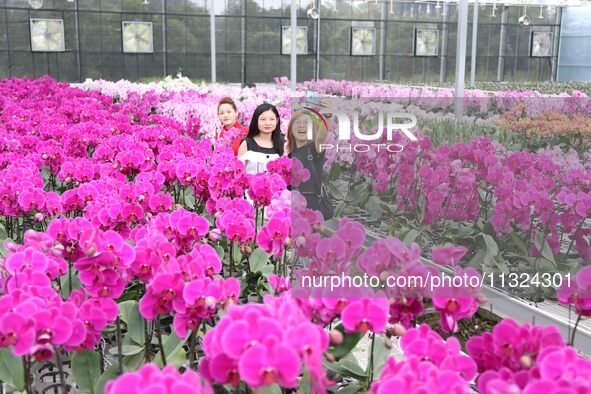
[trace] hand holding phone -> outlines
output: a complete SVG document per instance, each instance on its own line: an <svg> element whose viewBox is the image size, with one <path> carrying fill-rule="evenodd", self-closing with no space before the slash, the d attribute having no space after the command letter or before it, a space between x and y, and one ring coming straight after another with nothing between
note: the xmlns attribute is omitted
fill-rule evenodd
<svg viewBox="0 0 591 394"><path fill-rule="evenodd" d="M307 103L314 106L319 106L321 102L321 99L318 93L311 91L307 91L306 94L306 103Z"/></svg>

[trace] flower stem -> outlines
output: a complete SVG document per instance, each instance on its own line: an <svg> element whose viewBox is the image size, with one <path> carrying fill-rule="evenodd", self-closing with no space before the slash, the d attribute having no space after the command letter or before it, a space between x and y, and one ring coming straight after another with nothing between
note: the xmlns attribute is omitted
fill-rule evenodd
<svg viewBox="0 0 591 394"><path fill-rule="evenodd" d="M258 222L259 208L256 208L255 211L255 237L258 233Z"/></svg>
<svg viewBox="0 0 591 394"><path fill-rule="evenodd" d="M575 335L579 324L582 318L582 313L580 313L575 323L575 325L573 329L572 335L570 339L570 346L574 346Z"/></svg>
<svg viewBox="0 0 591 394"><path fill-rule="evenodd" d="M68 390L65 382L65 378L62 361L61 357L60 350L59 348L54 347L56 359L56 363L58 368L60 381L60 385L63 393L68 393Z"/></svg>
<svg viewBox="0 0 591 394"><path fill-rule="evenodd" d="M575 231L572 236L572 238L566 253L565 255L567 258L573 245L575 241L577 233L578 233L582 226L585 221L583 220L581 220L577 226L576 230Z"/></svg>
<svg viewBox="0 0 591 394"><path fill-rule="evenodd" d="M156 334L158 342L159 348L160 346L160 350L162 365L163 367L167 365L165 350L163 346L162 337L161 331L160 320L159 316L156 316L155 325L156 323Z"/></svg>
<svg viewBox="0 0 591 394"><path fill-rule="evenodd" d="M72 291L72 264L70 258L68 258L68 296L70 296Z"/></svg>
<svg viewBox="0 0 591 394"><path fill-rule="evenodd" d="M104 347L102 339L98 344L99 358L99 367L101 375L104 373Z"/></svg>
<svg viewBox="0 0 591 394"><path fill-rule="evenodd" d="M230 249L229 253L230 261L230 277L233 276L234 263L233 254L234 245L234 241L232 241L231 240L229 249Z"/></svg>
<svg viewBox="0 0 591 394"><path fill-rule="evenodd" d="M195 353L196 341L195 339L196 335L195 331L192 331L189 338L189 369L193 369L195 362Z"/></svg>
<svg viewBox="0 0 591 394"><path fill-rule="evenodd" d="M530 215L530 222L527 239L528 240L527 245L527 250L528 256L532 253L530 252L531 248L531 242L533 227L534 214L532 212Z"/></svg>
<svg viewBox="0 0 591 394"><path fill-rule="evenodd" d="M373 381L374 365L374 352L375 338L376 334L374 333L373 332L372 336L370 352L369 356L368 375L368 389L370 388Z"/></svg>
<svg viewBox="0 0 591 394"><path fill-rule="evenodd" d="M120 324L120 318L121 317L117 316L116 321L116 327L117 349L117 353L119 370L119 374L123 374L122 353L122 336Z"/></svg>
<svg viewBox="0 0 591 394"><path fill-rule="evenodd" d="M29 356L23 357L24 377L25 389L28 394L33 394L32 385L32 378L30 368L30 360Z"/></svg>
<svg viewBox="0 0 591 394"><path fill-rule="evenodd" d="M144 319L144 342L145 340L144 347L144 359L146 363L150 363L150 351L151 335L149 334L148 323L147 319Z"/></svg>
<svg viewBox="0 0 591 394"><path fill-rule="evenodd" d="M283 276L286 277L287 277L287 247L284 247L283 256L282 254L283 272Z"/></svg>

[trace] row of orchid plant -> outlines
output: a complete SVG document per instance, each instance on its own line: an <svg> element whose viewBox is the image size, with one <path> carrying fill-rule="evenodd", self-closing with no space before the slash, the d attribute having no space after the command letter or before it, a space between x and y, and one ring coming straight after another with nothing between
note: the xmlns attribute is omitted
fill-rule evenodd
<svg viewBox="0 0 591 394"><path fill-rule="evenodd" d="M64 364L69 358L73 381L82 392L209 392L224 387L229 390L292 389L318 393L350 383L351 389L377 392L470 392L474 378L481 392L589 391L591 364L564 341L556 328L520 325L506 318L490 332L469 339L465 354L454 336L443 338L426 325L415 327L415 318L425 312L425 301L430 298L445 333L458 332L458 320L475 315L482 300L478 288L392 288L377 294L367 289L342 289L346 295L336 297L325 291L301 294L300 278L356 271L372 275L429 276L438 272L422 262L420 245L388 236L365 249L365 229L360 223L342 218L335 233L326 234L321 214L307 209L301 196L286 189L305 178L302 169L285 157L268 164L268 172L250 176L225 143L212 144L213 122L207 112L197 112L181 121L162 109L174 107L176 93L146 91L136 100L118 100L96 92L79 90L43 77L39 80L15 79L0 82L0 207L5 235L0 284L0 340L3 381L22 391L33 392L35 371L43 362L55 363L64 393L69 388ZM494 144L481 140L454 149L431 150L427 138L400 157L404 182L416 176L412 160L424 160L420 174L427 188L452 177L454 182L442 200L460 190L468 196L472 178L485 183ZM511 170L525 185L558 176L555 159L532 160L533 172L518 157L499 159L499 172ZM575 305L580 316L591 315L591 279L588 268L580 270L572 287L561 289L561 300ZM435 263L454 266L456 276L481 276L477 271L458 264L468 249L448 246L431 250ZM288 115L288 96L278 97L269 92L238 92L246 109L262 97L283 102L282 116ZM366 369L361 367L351 352L366 334L372 342ZM215 107L216 94L180 91L179 99ZM562 193L571 206L571 215L578 215L586 190L581 179L573 195ZM451 207L451 202L431 203L431 219L443 217L440 206ZM405 360L396 360L389 352L398 338ZM289 267L290 256L312 261L305 268ZM440 170L430 168L430 157L451 162ZM474 167L472 177L461 166L457 161L468 160ZM492 172L489 182L496 185L502 174ZM520 183L508 192L529 190ZM407 187L408 202L413 202L413 187ZM550 235L554 229L551 217L546 219ZM530 201L520 195L510 201ZM584 177L575 171L573 181Z"/></svg>
<svg viewBox="0 0 591 394"><path fill-rule="evenodd" d="M428 135L416 128L412 130L419 140L412 141L400 132L389 138L384 132L368 151L330 149L326 151L328 171L334 184L333 195L344 200L336 211L346 215L354 212L354 207L367 211L371 220L390 221L391 229L401 238L408 236L422 239L422 243L444 243L463 244L473 251L469 265L485 272L493 271L526 273L527 277L536 278L536 274L560 272L572 276L591 261L591 229L588 220L591 215L591 156L588 149L581 153L572 149L565 154L558 146L537 149L533 152L507 149L492 137L479 136L464 142L435 146ZM384 105L371 100L349 101L340 104L352 112L356 110L367 119L359 126L366 135L376 133L377 113ZM548 286L533 285L527 290L530 296L553 296L553 290ZM393 143L405 148L394 155L374 148L379 144L383 147ZM349 146L369 147L366 140L352 136ZM327 141L333 146L344 146L332 132Z"/></svg>

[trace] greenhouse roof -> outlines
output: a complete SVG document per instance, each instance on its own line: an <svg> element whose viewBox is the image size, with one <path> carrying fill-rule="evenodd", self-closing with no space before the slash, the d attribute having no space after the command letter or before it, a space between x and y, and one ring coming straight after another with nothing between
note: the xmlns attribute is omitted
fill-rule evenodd
<svg viewBox="0 0 591 394"><path fill-rule="evenodd" d="M587 0L506 0L502 1L490 0L478 0L479 5L485 4L501 6L501 5L526 6L532 5L535 6L559 6L563 7L570 6L591 6L591 1ZM436 4L438 3L457 4L460 0L351 0L352 4L371 3L371 2L378 3L388 3L392 2L397 3L413 3L422 4L429 3ZM468 0L468 3L474 3L476 0Z"/></svg>

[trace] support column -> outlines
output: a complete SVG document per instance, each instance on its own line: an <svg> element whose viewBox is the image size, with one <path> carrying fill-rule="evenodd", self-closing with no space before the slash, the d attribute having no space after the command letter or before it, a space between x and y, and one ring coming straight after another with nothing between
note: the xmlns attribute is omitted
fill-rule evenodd
<svg viewBox="0 0 591 394"><path fill-rule="evenodd" d="M167 28L166 9L166 0L162 0L162 16L163 22L162 20L163 48L163 65L164 76L165 78L168 74L167 69L167 47L166 32Z"/></svg>
<svg viewBox="0 0 591 394"><path fill-rule="evenodd" d="M458 27L457 40L456 61L455 76L454 105L455 115L457 120L461 119L463 115L464 99L465 66L466 60L467 25L468 17L468 0L460 0L458 10Z"/></svg>
<svg viewBox="0 0 591 394"><path fill-rule="evenodd" d="M387 34L386 33L387 25L386 21L387 15L387 2L383 1L380 6L380 35L379 58L379 78L381 81L385 80L385 68L386 38Z"/></svg>
<svg viewBox="0 0 591 394"><path fill-rule="evenodd" d="M479 9L478 4L478 0L474 0L473 9L472 35L471 60L471 64L470 83L472 88L476 87L475 86L476 66L477 39L478 27L478 13Z"/></svg>
<svg viewBox="0 0 591 394"><path fill-rule="evenodd" d="M242 7L241 24L241 86L243 89L246 85L246 38L247 40L246 33L247 33L246 28L247 0L242 0L241 3Z"/></svg>
<svg viewBox="0 0 591 394"><path fill-rule="evenodd" d="M75 22L76 44L76 51L77 65L78 79L79 83L82 83L81 66L80 42L79 19L79 13L78 0L75 0L74 4L75 18ZM9 67L10 69L10 65L9 63Z"/></svg>
<svg viewBox="0 0 591 394"><path fill-rule="evenodd" d="M211 0L210 3L210 45L211 67L211 79L212 83L215 83L217 78L216 73L216 37L215 14L215 1Z"/></svg>
<svg viewBox="0 0 591 394"><path fill-rule="evenodd" d="M561 26L562 12L562 7L556 7L555 24L556 25L554 29L552 48L551 69L551 81L556 81L557 77L558 65L558 57L560 37Z"/></svg>
<svg viewBox="0 0 591 394"><path fill-rule="evenodd" d="M316 80L320 79L320 27L322 14L320 16L316 21L317 26L316 33L316 67L315 72ZM321 2L320 0L316 0L316 3L315 8L316 8L320 11Z"/></svg>
<svg viewBox="0 0 591 394"><path fill-rule="evenodd" d="M449 30L449 12L446 12L443 16L442 40L441 45L440 70L440 83L446 82L447 68L447 57Z"/></svg>
<svg viewBox="0 0 591 394"><path fill-rule="evenodd" d="M497 77L497 81L500 82L504 81L505 58L506 44L507 31L507 27L509 8L508 6L503 5L501 20L500 42L499 49L499 56Z"/></svg>
<svg viewBox="0 0 591 394"><path fill-rule="evenodd" d="M290 15L291 27L291 38L290 69L291 91L295 92L297 84L297 68L296 41L297 37L296 33L297 25L297 0L291 0L291 11Z"/></svg>

